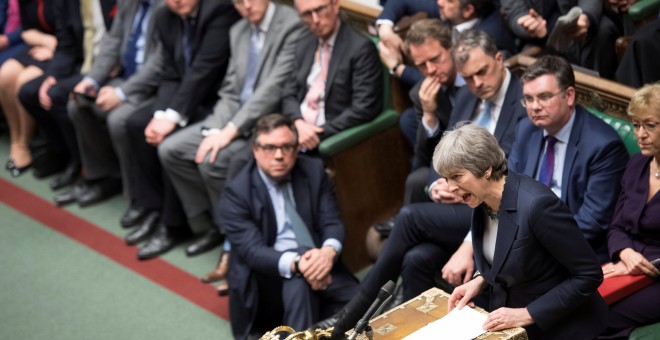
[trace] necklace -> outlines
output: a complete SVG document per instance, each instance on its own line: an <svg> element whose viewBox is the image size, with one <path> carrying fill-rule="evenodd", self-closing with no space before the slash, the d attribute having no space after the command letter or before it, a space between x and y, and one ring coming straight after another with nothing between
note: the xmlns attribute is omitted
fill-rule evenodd
<svg viewBox="0 0 660 340"><path fill-rule="evenodd" d="M484 202L483 201L483 205L485 206L486 213L488 216L492 221L496 221L499 220L500 214L499 216L499 211L493 211L489 205ZM502 185L506 184L506 176L504 176L503 179L503 183Z"/></svg>
<svg viewBox="0 0 660 340"><path fill-rule="evenodd" d="M656 179L660 179L660 169L658 167L658 163L655 157L654 156L652 164L653 163L655 168L654 173L654 175Z"/></svg>

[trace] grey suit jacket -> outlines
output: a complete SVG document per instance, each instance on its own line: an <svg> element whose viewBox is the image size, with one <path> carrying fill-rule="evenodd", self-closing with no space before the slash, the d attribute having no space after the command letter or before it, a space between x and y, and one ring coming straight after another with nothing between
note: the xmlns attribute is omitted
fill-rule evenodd
<svg viewBox="0 0 660 340"><path fill-rule="evenodd" d="M222 128L231 121L245 137L249 135L256 120L263 115L279 111L283 84L290 76L294 69L295 48L303 27L295 10L288 6L274 3L276 7L275 13L264 41L260 56L259 66L252 96L242 106L240 102L240 95L247 73L247 57L249 49L250 33L250 23L243 18L230 29L230 42L232 53L227 73L219 92L219 100L214 107L213 112L204 123L205 127Z"/></svg>
<svg viewBox="0 0 660 340"><path fill-rule="evenodd" d="M130 0L117 0L118 12L114 19L110 31L104 36L99 53L94 59L94 63L88 75L100 84L106 84L110 79L111 73L114 67L122 63L125 54L137 11L140 5L140 1ZM145 48L145 60L142 69L149 69L144 72L138 72L131 77L128 82L123 82L120 87L129 100L140 101L153 92L157 84L158 73L159 67L148 66L153 56L157 56L157 42L153 33L154 20L150 20L148 26L146 34L147 40ZM152 15L157 7L163 5L162 0L152 0ZM134 78L136 79L130 82Z"/></svg>

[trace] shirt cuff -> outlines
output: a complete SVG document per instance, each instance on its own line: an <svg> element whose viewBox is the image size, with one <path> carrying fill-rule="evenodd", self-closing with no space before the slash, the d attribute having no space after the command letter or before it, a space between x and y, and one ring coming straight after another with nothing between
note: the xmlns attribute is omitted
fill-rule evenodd
<svg viewBox="0 0 660 340"><path fill-rule="evenodd" d="M290 278L292 277L291 266L292 262L293 264L294 258L299 254L295 252L284 252L280 257L278 263L278 267L279 273L282 277L286 278Z"/></svg>
<svg viewBox="0 0 660 340"><path fill-rule="evenodd" d="M329 246L333 248L334 248L337 253L337 255L341 254L342 248L343 248L341 242L340 243L337 239L331 238L328 239L323 242L323 246Z"/></svg>
<svg viewBox="0 0 660 340"><path fill-rule="evenodd" d="M377 19L375 23L375 24L377 28L381 25L384 24L394 27L394 23L392 20L386 19Z"/></svg>
<svg viewBox="0 0 660 340"><path fill-rule="evenodd" d="M434 128L430 128L422 119L422 124L427 135L427 137L433 137L437 135L439 131L439 124Z"/></svg>
<svg viewBox="0 0 660 340"><path fill-rule="evenodd" d="M154 114L154 118L159 119L164 119L173 122L182 127L186 126L188 122L186 118L182 117L178 112L170 108L169 108L165 110L157 110Z"/></svg>
<svg viewBox="0 0 660 340"><path fill-rule="evenodd" d="M86 81L92 83L92 84L97 91L98 91L100 86L99 86L98 82L94 79L88 76L85 76L83 79L83 81Z"/></svg>
<svg viewBox="0 0 660 340"><path fill-rule="evenodd" d="M471 243L472 241L472 235L470 230L465 237L463 241L463 242L467 242Z"/></svg>
<svg viewBox="0 0 660 340"><path fill-rule="evenodd" d="M124 102L126 101L126 96L123 90L119 87L116 87L114 88L117 95L123 103Z"/></svg>

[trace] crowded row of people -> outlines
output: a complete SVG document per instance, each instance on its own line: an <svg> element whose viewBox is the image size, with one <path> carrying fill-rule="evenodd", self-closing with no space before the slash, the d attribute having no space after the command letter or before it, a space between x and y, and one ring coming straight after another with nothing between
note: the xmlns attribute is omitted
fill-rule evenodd
<svg viewBox="0 0 660 340"><path fill-rule="evenodd" d="M542 7L519 8L518 3L440 0L428 12L445 20L429 19L413 24L404 41L392 34L390 22L379 21L380 49L340 19L339 0L297 0L295 9L267 0L153 0L147 1L65 0L46 8L41 1L10 2L10 8L36 6L35 41L24 31L25 51L8 59L0 69L2 106L12 128L12 147L6 167L16 177L28 170L33 159L26 145L34 131L34 121L47 136L56 157L42 173L64 170L51 181L57 204L93 205L123 191L131 203L119 223L129 229L125 243L138 246L138 259L157 257L192 237L191 222L203 225L206 231L185 249L192 256L225 244L217 270L204 277L207 282L229 278L219 291L229 293L233 336L246 339L282 323L301 329L323 320L318 326L336 324L335 336L354 325L385 281L403 275L406 299L434 286L437 272L453 286L470 285L475 266L483 278L477 289L457 290L459 306L489 285L490 296L476 300L487 308L536 306L520 311L496 311L490 319L523 317L486 326L491 330L523 325L534 338L554 327L554 332L575 334L576 319L567 315L580 306L591 310L581 332L592 338L603 332L608 313L595 290L603 276L598 264L615 261L609 275L633 273L658 274L648 263L656 250L622 241L627 236L644 245L658 241L644 231L657 227L646 222L641 236L621 221L618 248L607 248L607 234L628 155L617 133L575 103L575 82L570 64L561 57L543 57L519 78L504 67L504 57L532 44L544 44L552 25L575 4L544 2ZM360 286L339 260L344 233L330 182L316 151L320 141L340 131L373 119L382 109L382 71L379 55L392 75L412 84L407 136L415 147L414 171L406 182L406 205L391 223L393 236ZM558 230L544 227L554 216L524 228L532 241L521 235L508 239L521 248L539 244L548 254L536 258L550 267L548 284L499 276L523 264L505 262L500 234L516 221L512 216L498 229L500 202L462 184L456 176L437 177L458 171L465 164L431 161L449 151L435 145L444 140L443 132L465 120L490 132L508 160L464 168L474 176L501 191L508 172L512 183L534 178L550 189L558 212L568 222ZM597 2L587 2L577 20L576 43L561 54L585 67L613 69L597 61L605 19ZM654 134L658 118L647 114L655 105L642 106L633 118L645 162L658 152ZM636 325L658 321L657 311L650 310L643 320L626 320L627 312L611 308L608 334L628 332ZM526 284L543 286L533 298L526 296L510 300L502 293ZM482 201L490 219L484 231L471 223ZM564 234L576 243L572 254L557 246ZM658 176L651 176L647 202L653 202ZM390 0L382 13L406 3ZM557 291L577 281L576 292ZM415 66L405 66L404 54ZM627 202L621 197L617 209Z"/></svg>

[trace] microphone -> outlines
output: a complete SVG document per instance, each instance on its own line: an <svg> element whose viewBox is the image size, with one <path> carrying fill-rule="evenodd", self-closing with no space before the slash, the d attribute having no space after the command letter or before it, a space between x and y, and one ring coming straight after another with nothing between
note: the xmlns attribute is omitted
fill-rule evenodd
<svg viewBox="0 0 660 340"><path fill-rule="evenodd" d="M376 298L362 318L358 321L354 329L354 332L350 339L354 339L366 329L369 324L370 320L377 311L386 300L391 297L396 286L396 285L391 279L381 288Z"/></svg>

